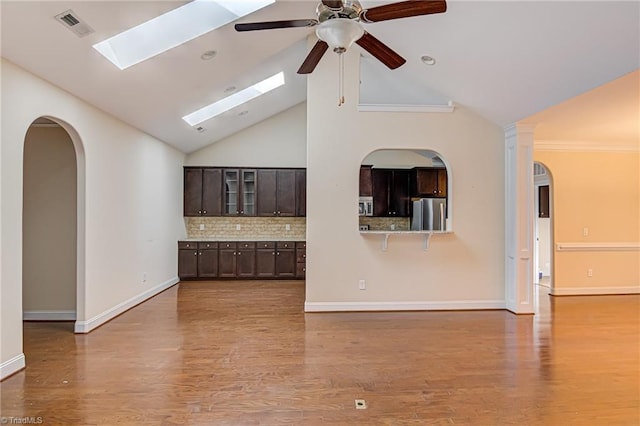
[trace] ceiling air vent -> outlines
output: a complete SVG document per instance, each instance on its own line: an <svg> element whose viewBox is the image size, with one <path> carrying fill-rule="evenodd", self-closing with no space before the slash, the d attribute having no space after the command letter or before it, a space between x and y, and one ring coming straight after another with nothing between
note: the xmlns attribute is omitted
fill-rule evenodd
<svg viewBox="0 0 640 426"><path fill-rule="evenodd" d="M95 31L87 24L80 19L77 14L70 9L55 16L55 19L73 32L79 37L83 37L90 34Z"/></svg>

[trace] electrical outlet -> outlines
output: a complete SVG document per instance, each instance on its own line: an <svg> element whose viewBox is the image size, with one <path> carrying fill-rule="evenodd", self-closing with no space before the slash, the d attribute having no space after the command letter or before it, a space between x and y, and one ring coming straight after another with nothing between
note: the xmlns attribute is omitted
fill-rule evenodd
<svg viewBox="0 0 640 426"><path fill-rule="evenodd" d="M199 226L199 230L205 230L205 226L204 224L200 224Z"/></svg>
<svg viewBox="0 0 640 426"><path fill-rule="evenodd" d="M240 224L236 224L236 230L239 231L241 230L241 226Z"/></svg>
<svg viewBox="0 0 640 426"><path fill-rule="evenodd" d="M142 282L146 282L147 280L147 274L148 273L144 272L143 271Z"/></svg>
<svg viewBox="0 0 640 426"><path fill-rule="evenodd" d="M359 280L358 285L360 290L365 290L366 288L366 281L364 279L360 279L362 280Z"/></svg>
<svg viewBox="0 0 640 426"><path fill-rule="evenodd" d="M589 235L589 228L585 227L583 229L583 236L586 237Z"/></svg>
<svg viewBox="0 0 640 426"><path fill-rule="evenodd" d="M593 271L590 267L587 271L587 276L589 277L593 277Z"/></svg>
<svg viewBox="0 0 640 426"><path fill-rule="evenodd" d="M286 224L285 226L285 230L288 231L292 230L291 229L291 228L290 224Z"/></svg>

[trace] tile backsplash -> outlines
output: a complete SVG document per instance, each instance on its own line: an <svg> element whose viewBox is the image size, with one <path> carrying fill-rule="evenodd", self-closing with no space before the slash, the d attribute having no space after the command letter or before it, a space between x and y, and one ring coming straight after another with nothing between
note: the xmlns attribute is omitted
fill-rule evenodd
<svg viewBox="0 0 640 426"><path fill-rule="evenodd" d="M301 217L184 217L188 239L236 239L279 240L285 239L306 240L306 217Z"/></svg>
<svg viewBox="0 0 640 426"><path fill-rule="evenodd" d="M359 225L369 225L369 230L376 231L391 230L406 231L410 229L410 218L394 217L389 218L387 217L381 217L359 216Z"/></svg>

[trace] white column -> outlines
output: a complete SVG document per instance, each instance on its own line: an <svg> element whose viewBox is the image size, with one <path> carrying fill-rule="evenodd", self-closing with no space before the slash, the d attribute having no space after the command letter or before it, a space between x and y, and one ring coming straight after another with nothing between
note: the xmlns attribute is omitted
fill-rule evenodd
<svg viewBox="0 0 640 426"><path fill-rule="evenodd" d="M507 309L517 314L530 314L534 312L533 288L533 220L534 208L533 185L533 143L534 126L516 124L505 128L506 153L505 162L505 248L506 255L505 264L505 300Z"/></svg>

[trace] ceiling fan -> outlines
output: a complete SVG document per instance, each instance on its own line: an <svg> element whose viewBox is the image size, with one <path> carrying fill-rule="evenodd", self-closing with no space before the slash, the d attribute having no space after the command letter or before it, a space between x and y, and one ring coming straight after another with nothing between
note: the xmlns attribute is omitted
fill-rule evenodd
<svg viewBox="0 0 640 426"><path fill-rule="evenodd" d="M306 19L245 23L236 24L235 29L240 32L273 29L317 26L316 33L319 39L310 52L298 70L297 74L309 74L314 70L328 48L339 54L344 53L354 42L367 51L391 69L396 69L407 61L392 49L363 29L361 23L369 23L445 12L447 8L445 0L428 1L424 0L401 1L364 10L357 0L322 0L317 7L317 19Z"/></svg>

